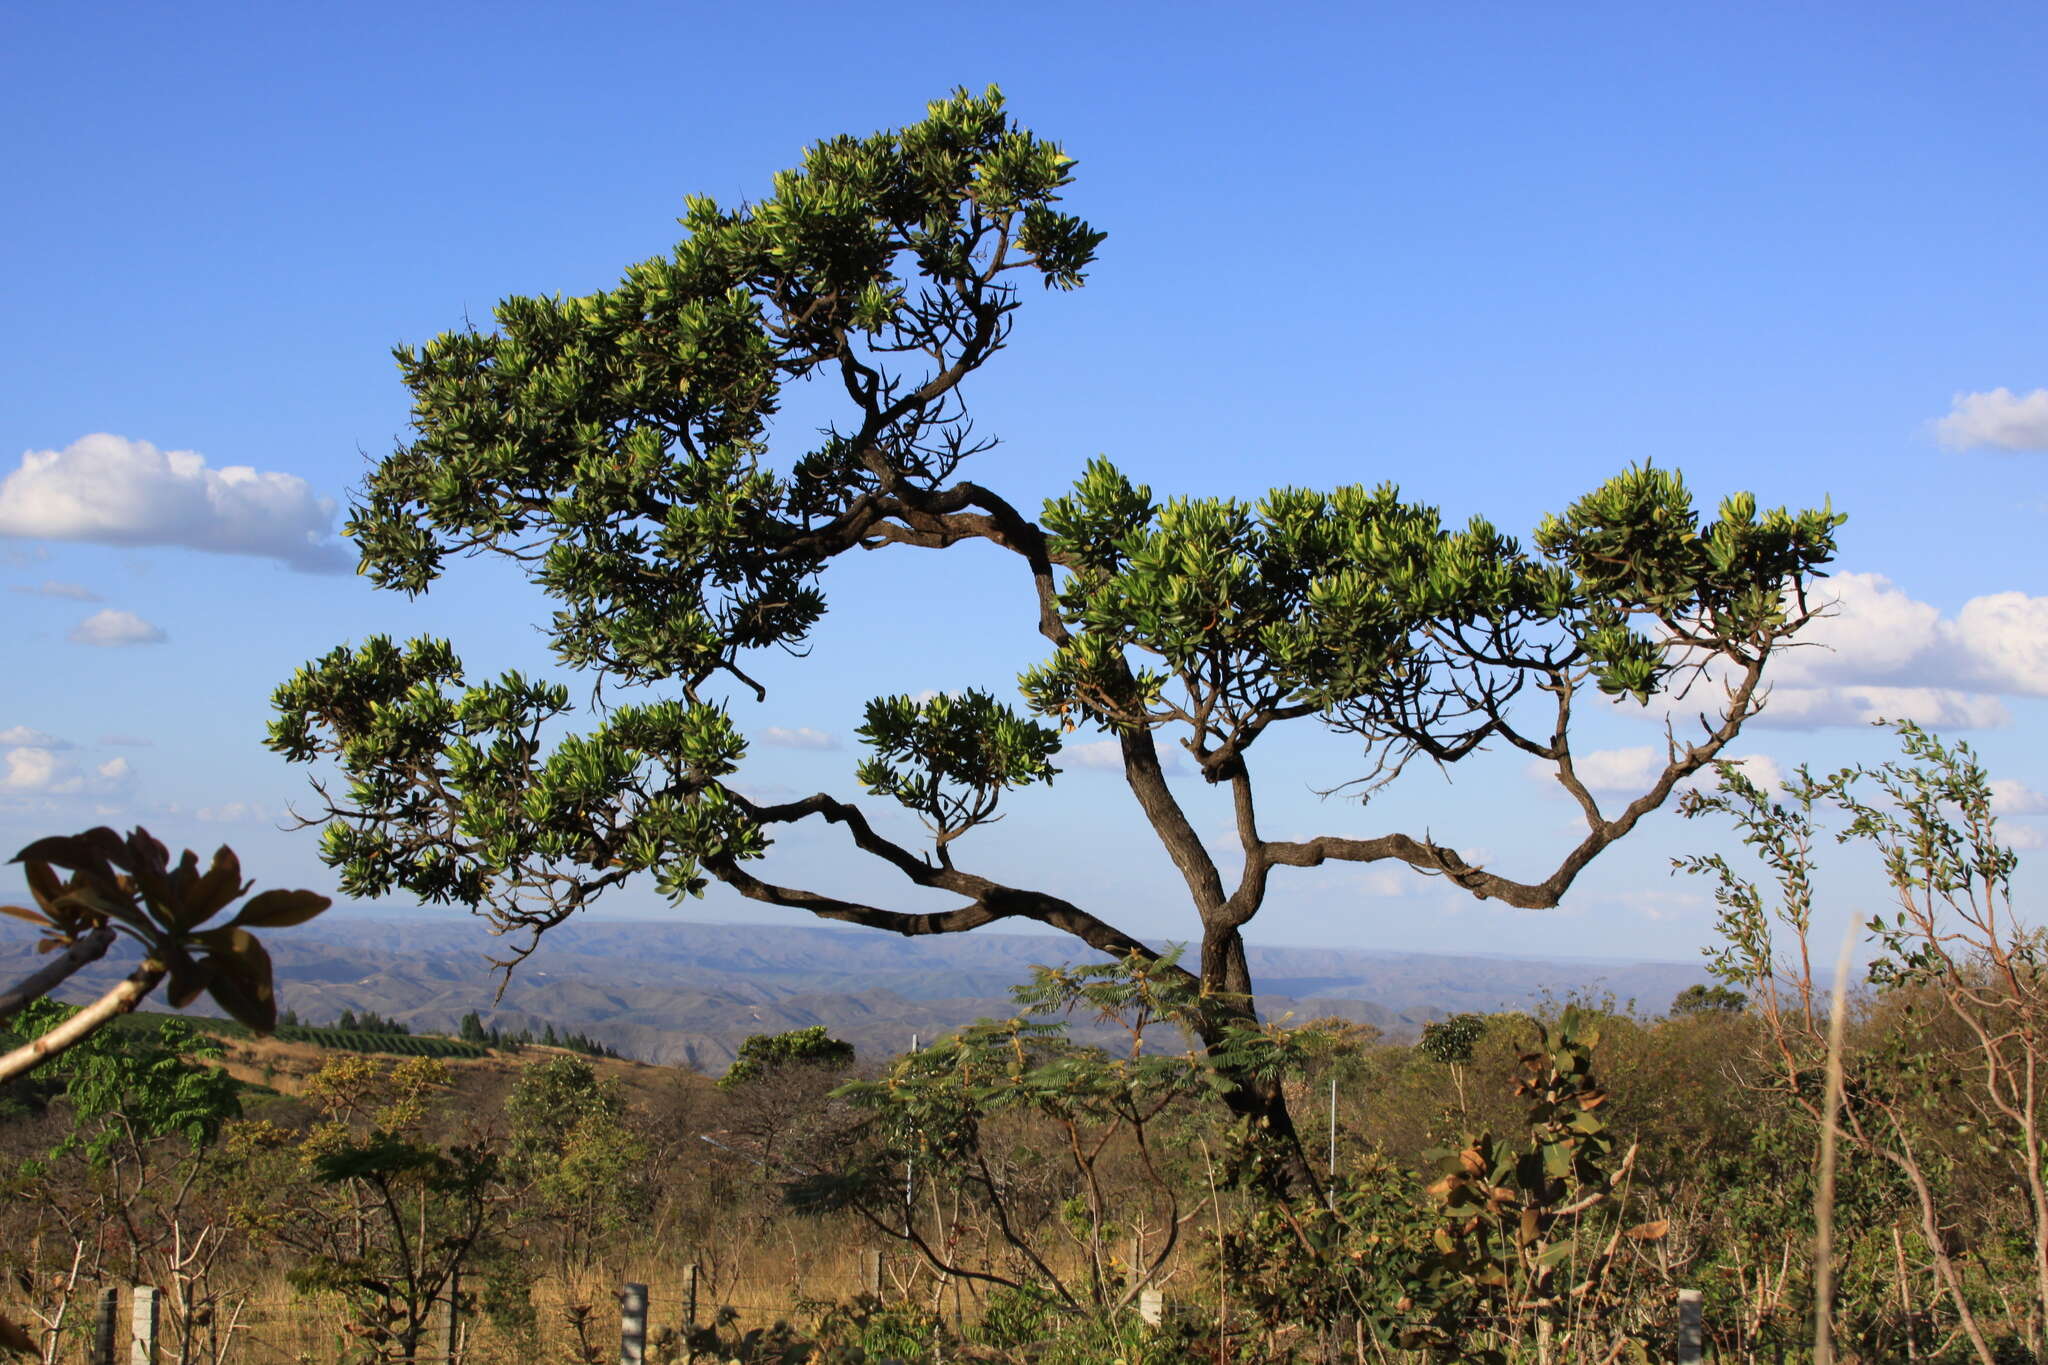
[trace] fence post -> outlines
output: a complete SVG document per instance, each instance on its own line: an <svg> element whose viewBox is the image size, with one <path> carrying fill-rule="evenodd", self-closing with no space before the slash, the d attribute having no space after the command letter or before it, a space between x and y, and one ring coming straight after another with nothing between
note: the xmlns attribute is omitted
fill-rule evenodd
<svg viewBox="0 0 2048 1365"><path fill-rule="evenodd" d="M109 1286L100 1294L94 1328L92 1359L95 1365L115 1365L114 1350L118 1304L118 1289Z"/></svg>
<svg viewBox="0 0 2048 1365"><path fill-rule="evenodd" d="M1164 1300L1163 1291L1156 1289L1147 1289L1140 1292L1138 1307L1140 1319L1149 1326L1159 1326L1164 1316Z"/></svg>
<svg viewBox="0 0 2048 1365"><path fill-rule="evenodd" d="M446 1299L444 1304L443 1339L448 1365L458 1365L460 1352L461 1337L459 1268L451 1269L446 1288Z"/></svg>
<svg viewBox="0 0 2048 1365"><path fill-rule="evenodd" d="M621 1338L619 1365L645 1365L648 1311L648 1290L645 1284L625 1283L620 1294L621 1314Z"/></svg>
<svg viewBox="0 0 2048 1365"><path fill-rule="evenodd" d="M693 1262L685 1265L682 1278L683 1322L686 1333L693 1332L697 1328L700 1267L698 1263Z"/></svg>
<svg viewBox="0 0 2048 1365"><path fill-rule="evenodd" d="M1703 1359L1703 1314L1702 1291L1695 1289L1681 1289L1678 1293L1679 1326L1677 1360L1680 1365L1698 1365Z"/></svg>
<svg viewBox="0 0 2048 1365"><path fill-rule="evenodd" d="M881 1298L881 1280L882 1254L879 1250L869 1249L862 1252L862 1286L863 1292L877 1299Z"/></svg>
<svg viewBox="0 0 2048 1365"><path fill-rule="evenodd" d="M156 1365L157 1359L159 1323L159 1291L151 1286L136 1286L132 1289L131 1312L131 1365Z"/></svg>

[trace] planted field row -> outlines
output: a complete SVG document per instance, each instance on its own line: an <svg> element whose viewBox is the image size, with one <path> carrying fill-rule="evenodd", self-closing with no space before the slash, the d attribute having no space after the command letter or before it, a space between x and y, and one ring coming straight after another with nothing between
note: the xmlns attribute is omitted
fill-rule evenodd
<svg viewBox="0 0 2048 1365"><path fill-rule="evenodd" d="M346 1051L440 1058L480 1058L488 1055L489 1049L481 1045L445 1037L414 1035L298 1025L279 1025L275 1036L283 1041L309 1043L326 1048Z"/></svg>

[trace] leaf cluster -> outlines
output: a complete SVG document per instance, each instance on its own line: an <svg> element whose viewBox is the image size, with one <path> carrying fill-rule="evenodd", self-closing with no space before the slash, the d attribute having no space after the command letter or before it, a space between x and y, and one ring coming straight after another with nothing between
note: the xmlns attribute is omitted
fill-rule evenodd
<svg viewBox="0 0 2048 1365"><path fill-rule="evenodd" d="M230 920L211 929L202 927L249 890L233 850L222 845L203 874L191 849L173 866L165 847L139 826L124 838L105 826L75 836L44 838L23 848L12 861L22 863L36 907L0 906L0 912L46 928L39 952L65 946L82 934L107 926L139 943L148 961L168 974L168 1002L181 1010L204 992L237 1021L267 1035L276 1026L277 1010L269 955L251 930L288 927L309 921L331 905L330 899L309 891L270 890L251 897Z"/></svg>

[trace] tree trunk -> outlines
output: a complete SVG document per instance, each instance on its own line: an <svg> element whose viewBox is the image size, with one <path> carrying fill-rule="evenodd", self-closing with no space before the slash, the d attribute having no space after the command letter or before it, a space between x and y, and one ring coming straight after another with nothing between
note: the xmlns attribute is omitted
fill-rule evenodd
<svg viewBox="0 0 2048 1365"><path fill-rule="evenodd" d="M1280 1077L1237 1076L1225 1065L1222 1073L1234 1082L1224 1101L1234 1115L1245 1124L1256 1158L1254 1182L1261 1191L1284 1201L1321 1200L1322 1190L1312 1164L1307 1158L1288 1107ZM1223 1048L1226 1029L1233 1024L1255 1026L1259 1023L1244 944L1237 927L1212 925L1204 937L1200 977L1210 1002L1202 1040L1213 1057Z"/></svg>

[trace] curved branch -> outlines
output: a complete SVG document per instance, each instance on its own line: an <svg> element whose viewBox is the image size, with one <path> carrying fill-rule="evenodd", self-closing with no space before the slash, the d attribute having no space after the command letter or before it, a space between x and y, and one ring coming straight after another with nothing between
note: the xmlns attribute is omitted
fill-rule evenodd
<svg viewBox="0 0 2048 1365"><path fill-rule="evenodd" d="M146 960L132 973L96 1001L80 1010L55 1028L0 1057L0 1083L10 1080L63 1053L118 1016L133 1011L163 979L166 970L152 958Z"/></svg>
<svg viewBox="0 0 2048 1365"><path fill-rule="evenodd" d="M1671 756L1658 780L1612 820L1589 818L1590 829L1584 839L1567 854L1551 877L1536 883L1517 882L1466 862L1459 854L1428 839L1419 841L1401 833L1360 840L1327 836L1300 842L1263 842L1261 848L1274 864L1312 868L1331 860L1357 862L1400 860L1425 873L1444 876L1481 899L1497 899L1521 909L1555 908L1576 877L1600 852L1629 833L1643 817L1661 806L1679 782L1711 763L1737 735L1743 723L1762 706L1756 695L1765 660L1760 657L1748 664L1742 682L1730 690L1728 707L1719 726L1700 744L1688 746L1683 754Z"/></svg>
<svg viewBox="0 0 2048 1365"><path fill-rule="evenodd" d="M112 928L102 925L85 935L74 938L60 955L48 964L0 994L0 1023L10 1019L29 1004L43 997L79 970L103 957L118 937Z"/></svg>

